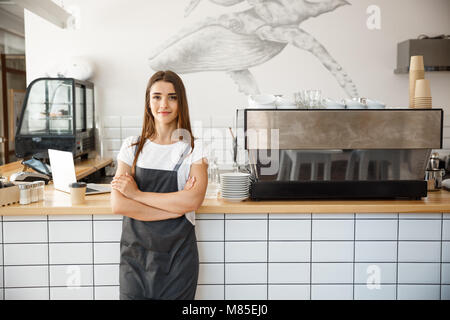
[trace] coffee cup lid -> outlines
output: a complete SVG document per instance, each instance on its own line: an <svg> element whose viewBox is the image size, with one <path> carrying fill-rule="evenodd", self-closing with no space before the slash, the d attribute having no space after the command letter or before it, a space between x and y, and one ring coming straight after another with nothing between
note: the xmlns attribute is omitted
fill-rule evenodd
<svg viewBox="0 0 450 320"><path fill-rule="evenodd" d="M83 188L87 186L88 185L84 182L77 182L73 183L70 183L69 186L71 188Z"/></svg>

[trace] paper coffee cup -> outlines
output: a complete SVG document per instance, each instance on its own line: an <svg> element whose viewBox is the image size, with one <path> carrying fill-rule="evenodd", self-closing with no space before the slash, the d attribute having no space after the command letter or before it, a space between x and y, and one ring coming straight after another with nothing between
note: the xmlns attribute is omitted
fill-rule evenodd
<svg viewBox="0 0 450 320"><path fill-rule="evenodd" d="M425 74L423 70L410 70L409 75L409 104L412 109L414 106L415 89L416 81L420 79L424 79L424 76Z"/></svg>
<svg viewBox="0 0 450 320"><path fill-rule="evenodd" d="M410 61L410 70L424 70L424 63L423 56L411 56Z"/></svg>
<svg viewBox="0 0 450 320"><path fill-rule="evenodd" d="M84 204L85 202L85 196L87 184L83 182L77 182L69 184L71 200L71 204L74 205Z"/></svg>
<svg viewBox="0 0 450 320"><path fill-rule="evenodd" d="M431 97L431 93L429 81L428 79L418 79L420 80L416 80L415 91L415 98L422 97Z"/></svg>

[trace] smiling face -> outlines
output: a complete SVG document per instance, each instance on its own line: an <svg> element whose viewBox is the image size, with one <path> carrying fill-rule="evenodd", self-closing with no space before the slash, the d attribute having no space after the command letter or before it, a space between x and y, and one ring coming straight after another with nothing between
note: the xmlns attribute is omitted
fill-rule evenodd
<svg viewBox="0 0 450 320"><path fill-rule="evenodd" d="M175 126L177 121L178 113L178 98L174 87L172 83L164 81L157 81L151 86L150 93L150 104L151 112L155 120L155 122L164 125L168 125L174 122Z"/></svg>

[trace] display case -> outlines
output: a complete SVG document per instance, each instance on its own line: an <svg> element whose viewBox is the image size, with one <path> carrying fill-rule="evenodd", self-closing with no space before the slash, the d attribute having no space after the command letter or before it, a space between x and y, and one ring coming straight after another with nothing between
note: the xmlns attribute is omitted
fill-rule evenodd
<svg viewBox="0 0 450 320"><path fill-rule="evenodd" d="M21 158L28 158L32 156L42 159L48 159L48 148L72 152L74 157L87 156L90 151L95 149L95 126L94 85L90 82L77 80L72 78L37 78L28 86L20 119L17 128L15 139L16 157Z"/></svg>

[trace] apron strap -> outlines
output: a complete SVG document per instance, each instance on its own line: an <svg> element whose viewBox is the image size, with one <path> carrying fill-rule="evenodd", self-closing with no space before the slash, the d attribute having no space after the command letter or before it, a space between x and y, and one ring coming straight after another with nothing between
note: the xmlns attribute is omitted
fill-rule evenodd
<svg viewBox="0 0 450 320"><path fill-rule="evenodd" d="M178 170L185 158L188 153L189 153L191 146L188 144L186 148L182 154L178 162L174 168L173 171L178 171Z"/></svg>
<svg viewBox="0 0 450 320"><path fill-rule="evenodd" d="M174 171L178 171L179 168L184 160L184 159L190 150L191 146L188 144L186 148L183 152L178 162L175 166L173 170ZM137 149L137 144L134 149L134 155L136 155ZM137 142L138 144L139 142L141 137L139 135Z"/></svg>
<svg viewBox="0 0 450 320"><path fill-rule="evenodd" d="M137 145L135 145L134 152L134 156L136 156L137 149ZM141 136L139 136L137 140L137 144L139 144Z"/></svg>

